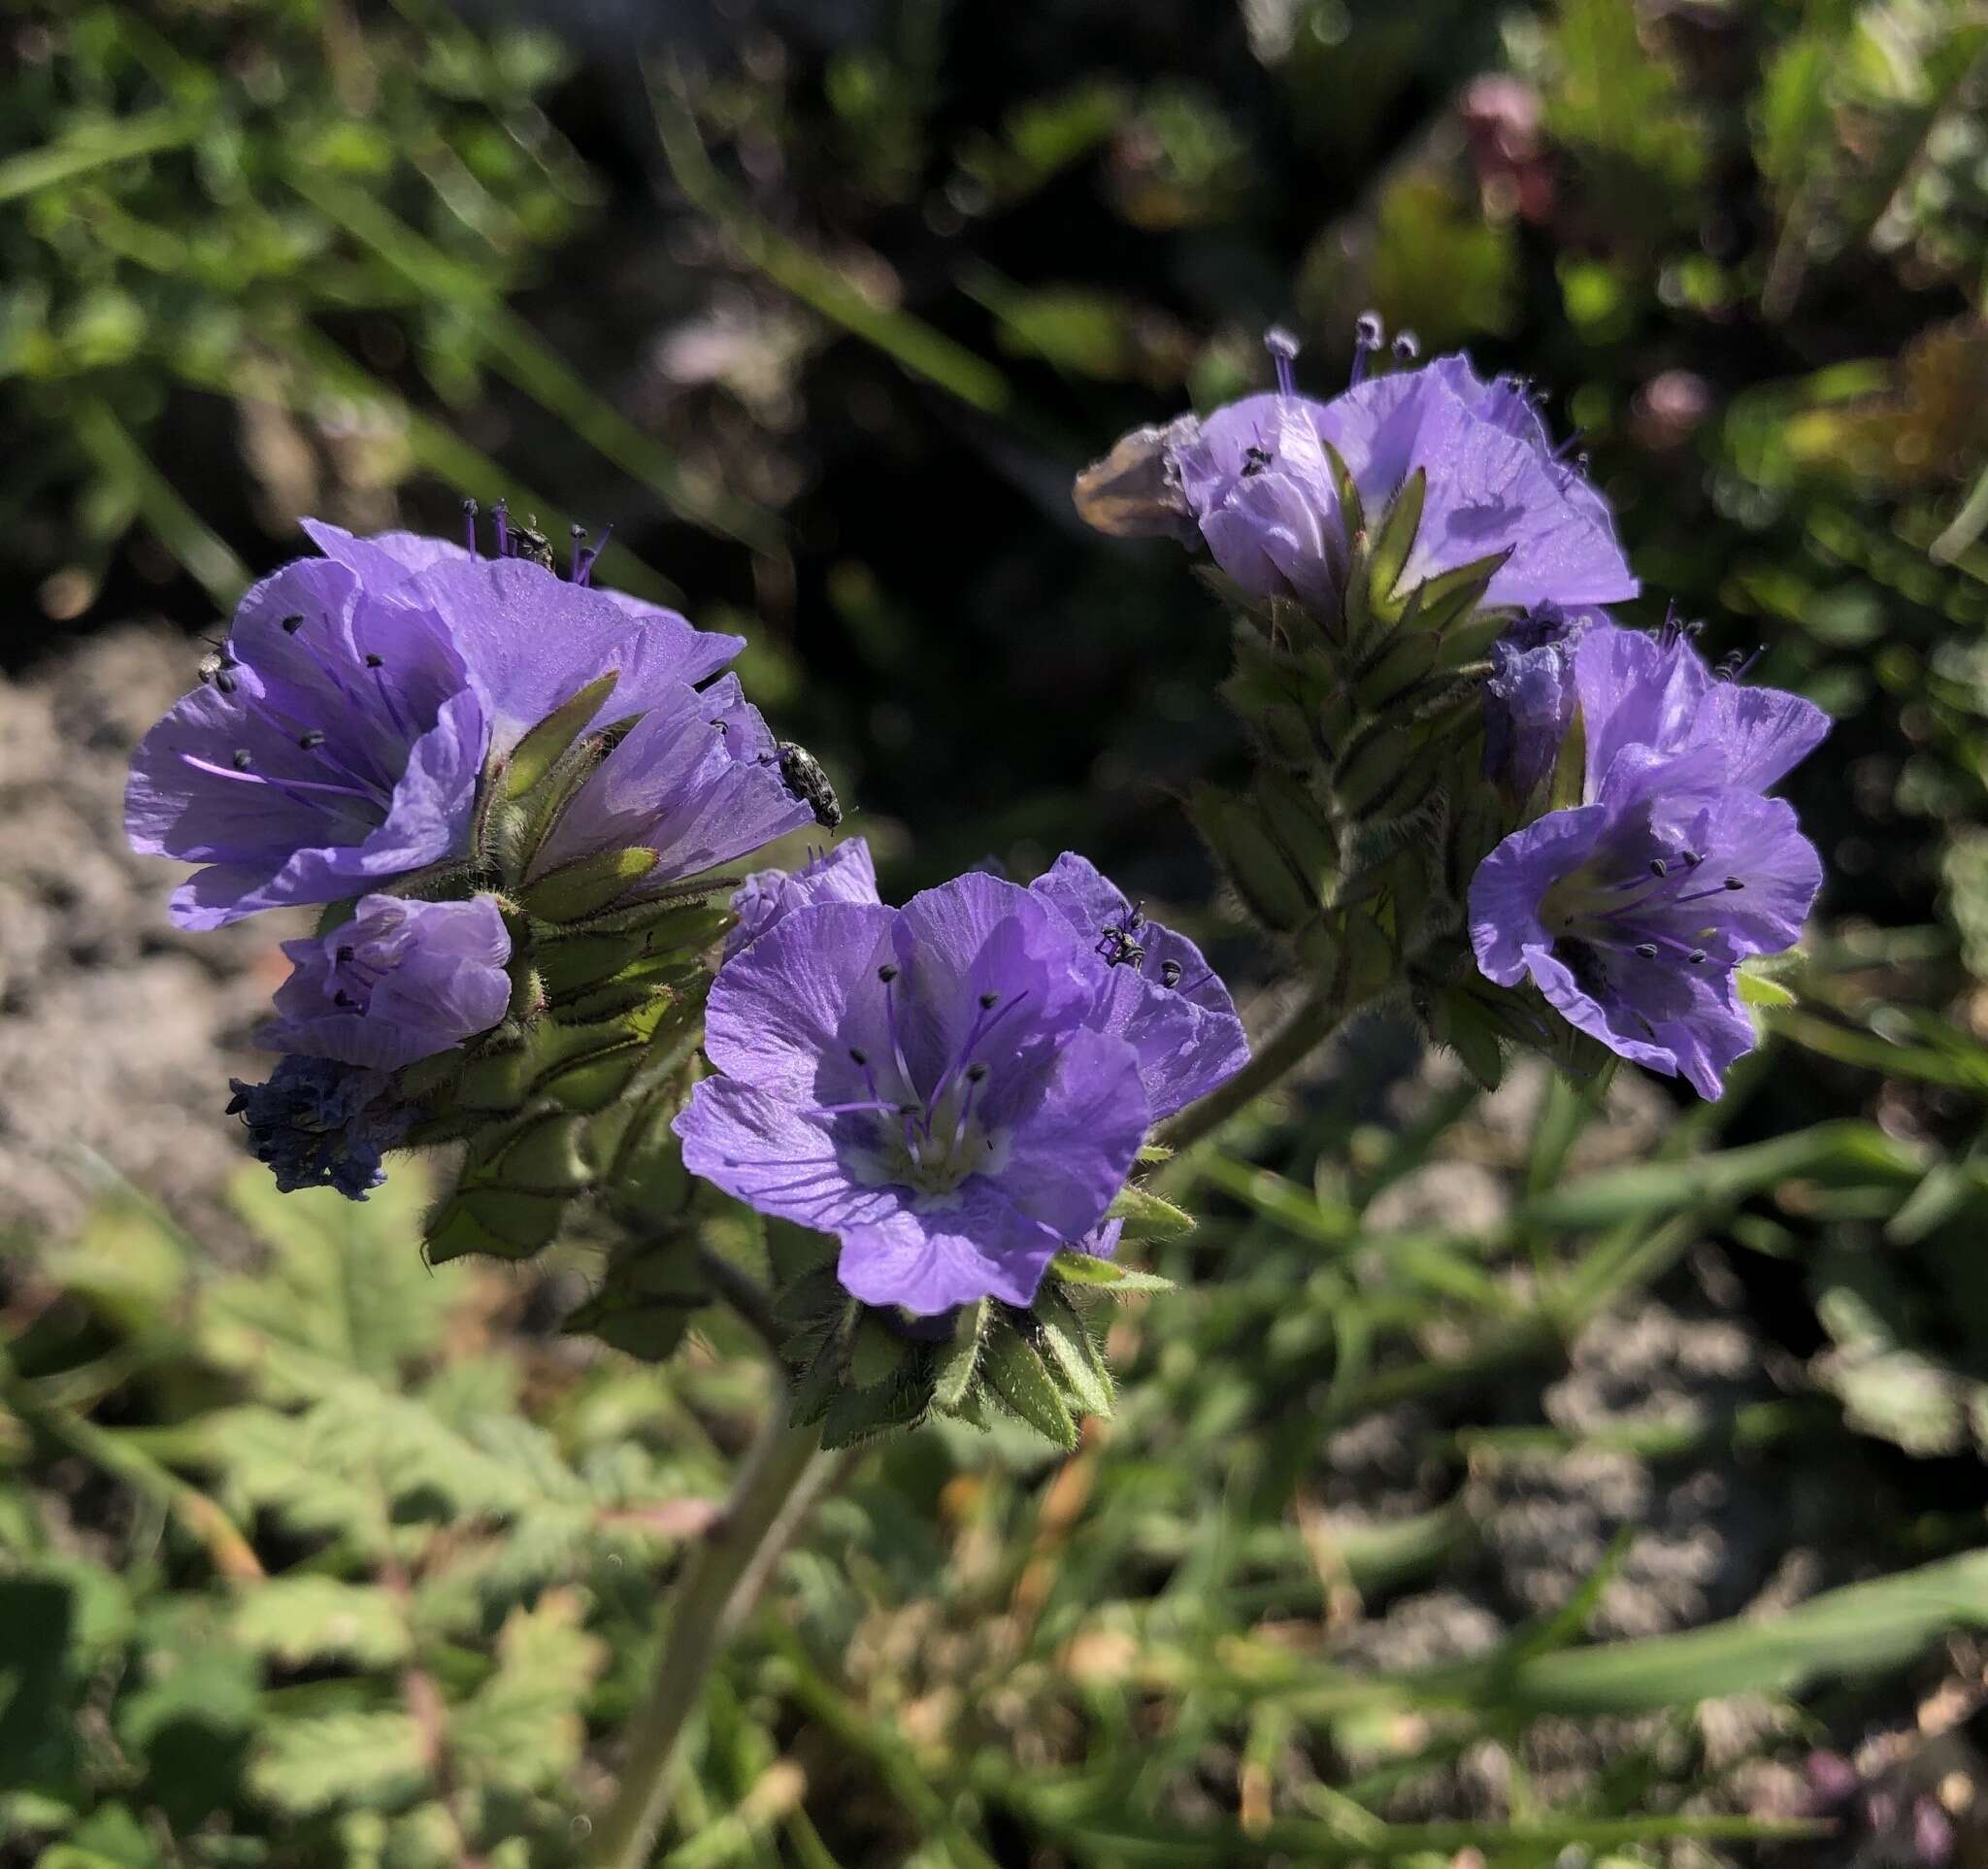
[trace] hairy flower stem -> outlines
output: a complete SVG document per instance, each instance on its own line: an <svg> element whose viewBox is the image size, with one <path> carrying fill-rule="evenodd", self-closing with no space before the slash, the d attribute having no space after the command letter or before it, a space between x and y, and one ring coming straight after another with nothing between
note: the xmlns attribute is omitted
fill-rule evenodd
<svg viewBox="0 0 1988 1869"><path fill-rule="evenodd" d="M1154 1140L1177 1154L1215 1132L1255 1098L1278 1083L1335 1030L1345 1014L1337 995L1324 986L1316 987L1282 1026L1253 1053L1248 1064L1209 1093L1185 1108L1159 1129Z"/></svg>
<svg viewBox="0 0 1988 1869"><path fill-rule="evenodd" d="M594 1827L589 1862L597 1869L641 1869L648 1863L667 1807L681 1735L719 1658L757 1603L774 1566L844 1462L820 1450L818 1429L788 1425L783 1397L779 1397L738 1473L720 1519L693 1551L670 1595L667 1621L646 1699L628 1725L620 1786Z"/></svg>

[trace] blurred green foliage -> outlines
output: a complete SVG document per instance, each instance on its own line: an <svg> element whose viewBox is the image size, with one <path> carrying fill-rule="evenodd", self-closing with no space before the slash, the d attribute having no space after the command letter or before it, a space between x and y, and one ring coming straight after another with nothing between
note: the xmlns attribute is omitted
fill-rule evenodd
<svg viewBox="0 0 1988 1869"><path fill-rule="evenodd" d="M0 348L14 450L0 472L0 563L57 627L159 604L189 628L289 545L295 508L450 524L457 493L622 521L613 580L693 591L699 621L748 626L754 695L827 758L901 890L994 852L1023 873L1075 844L1206 935L1239 984L1262 966L1209 892L1175 795L1237 755L1209 697L1226 665L1215 610L1169 553L1106 546L1072 521L1069 476L1125 427L1260 384L1266 321L1301 328L1307 384L1329 390L1363 309L1541 381L1619 509L1654 621L1669 599L1839 719L1792 792L1832 874L1807 950L1758 987L1770 1048L1712 1111L1564 1084L1518 1107L1423 1078L1387 1031L1359 1032L1324 1077L1173 1169L1165 1191L1204 1219L1151 1257L1180 1287L1111 1315L1119 1415L1062 1466L1021 1437L947 1425L860 1463L706 1706L663 1860L679 1864L1320 1862L1657 1863L1750 1860L1794 1807L1753 1773L1880 1723L1938 1772L1973 1773L1988 1412L1988 554L1987 29L1966 0L1546 1L1494 12L1457 0L1153 0L1133 30L1098 8L790 10L705 35L630 11L599 46L405 0L30 5L9 17L0 211ZM417 1264L407 1176L361 1211L245 1193L237 1274L123 1195L76 1243L24 1242L6 1271L11 1365L0 1403L0 1848L54 1864L567 1861L640 1676L656 1589L765 1398L742 1345L713 1333L663 1374L557 1342L529 1287ZM1596 1489L1627 1458L1710 1526L1703 1474L1760 1510L1797 1612L1589 1643L1634 1568L1604 1537L1548 1609L1496 1593L1497 1489L1542 1471ZM1745 1328L1756 1380L1730 1400L1595 1424L1552 1399L1646 1294ZM1487 1648L1421 1666L1361 1646L1421 1595L1496 1606ZM1619 1719L1591 1771L1551 1778L1571 1722ZM1739 1742L1697 1703L1744 1691L1766 1712ZM1400 1465L1375 1505L1359 1434Z"/></svg>

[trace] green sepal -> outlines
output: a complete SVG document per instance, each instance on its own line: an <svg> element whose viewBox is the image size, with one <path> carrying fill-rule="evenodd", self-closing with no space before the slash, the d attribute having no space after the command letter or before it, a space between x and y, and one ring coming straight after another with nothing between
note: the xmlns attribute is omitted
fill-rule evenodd
<svg viewBox="0 0 1988 1869"><path fill-rule="evenodd" d="M931 1406L929 1388L909 1366L892 1380L868 1388L844 1387L836 1390L821 1417L821 1447L830 1452L851 1449L889 1431L913 1427L925 1418Z"/></svg>
<svg viewBox="0 0 1988 1869"><path fill-rule="evenodd" d="M1476 610L1441 634L1441 667L1446 671L1457 671L1482 661L1492 647L1510 625L1513 616L1508 610Z"/></svg>
<svg viewBox="0 0 1988 1869"><path fill-rule="evenodd" d="M693 1230L687 1226L674 1226L619 1246L610 1257L601 1286L570 1315L561 1327L565 1335L591 1335L618 1350L646 1361L665 1361L680 1344L695 1314L712 1303L712 1293L698 1268Z"/></svg>
<svg viewBox="0 0 1988 1869"><path fill-rule="evenodd" d="M1577 707L1564 736L1548 783L1545 812L1575 808L1584 801L1586 768L1585 722L1583 713Z"/></svg>
<svg viewBox="0 0 1988 1869"><path fill-rule="evenodd" d="M618 680L618 670L610 670L568 699L522 736L502 768L499 782L506 799L519 799L543 781L597 715Z"/></svg>
<svg viewBox="0 0 1988 1869"><path fill-rule="evenodd" d="M835 1236L818 1232L782 1218L765 1217L764 1233L770 1269L777 1287L781 1290L815 1273L824 1273L832 1280L841 1246Z"/></svg>
<svg viewBox="0 0 1988 1869"><path fill-rule="evenodd" d="M1383 712L1412 690L1436 669L1442 646L1439 638L1427 633L1396 633L1389 636L1366 659L1355 678L1353 694L1359 706L1371 715Z"/></svg>
<svg viewBox="0 0 1988 1869"><path fill-rule="evenodd" d="M944 1413L957 1412L971 1390L993 1308L990 1300L982 1299L974 1305L962 1307L955 1318L953 1336L939 1349L935 1360L933 1380L933 1404Z"/></svg>
<svg viewBox="0 0 1988 1869"><path fill-rule="evenodd" d="M1122 1221L1126 1235L1133 1238L1172 1238L1193 1230L1196 1224L1192 1216L1159 1196L1140 1186L1130 1184L1122 1187L1108 1209L1106 1218Z"/></svg>
<svg viewBox="0 0 1988 1869"><path fill-rule="evenodd" d="M1736 982L1741 1002L1758 1012L1783 1009L1799 1005L1799 995L1780 982L1761 970L1756 959L1748 959L1737 970Z"/></svg>
<svg viewBox="0 0 1988 1869"><path fill-rule="evenodd" d="M641 905L609 918L595 918L585 927L553 927L532 933L547 998L555 1005L604 985L639 963L673 956L688 962L714 943L733 919L729 912L700 899Z"/></svg>
<svg viewBox="0 0 1988 1869"><path fill-rule="evenodd" d="M1171 1281L1152 1273L1120 1265L1116 1261L1066 1248L1054 1256L1048 1269L1050 1276L1072 1285L1101 1289L1116 1296L1169 1291L1176 1288Z"/></svg>
<svg viewBox="0 0 1988 1869"><path fill-rule="evenodd" d="M319 914L314 926L315 937L321 939L353 919L357 914L357 896L335 901L325 905Z"/></svg>
<svg viewBox="0 0 1988 1869"><path fill-rule="evenodd" d="M1077 1423L1041 1353L1004 1319L1001 1326L989 1332L981 1346L979 1368L989 1394L1011 1414L1066 1452L1074 1451L1078 1439Z"/></svg>
<svg viewBox="0 0 1988 1869"><path fill-rule="evenodd" d="M1108 1418L1113 1414L1115 1386L1101 1351L1086 1321L1061 1288L1044 1281L1031 1308L1039 1349L1054 1374L1084 1412Z"/></svg>
<svg viewBox="0 0 1988 1869"><path fill-rule="evenodd" d="M1425 580L1417 585L1411 599L1411 612L1404 611L1403 627L1439 632L1450 626L1479 603L1497 572L1502 569L1516 548L1507 548Z"/></svg>
<svg viewBox="0 0 1988 1869"><path fill-rule="evenodd" d="M801 1328L811 1328L839 1316L847 1304L847 1294L841 1285L832 1265L818 1265L790 1280L779 1281L773 1300L776 1319Z"/></svg>
<svg viewBox="0 0 1988 1869"><path fill-rule="evenodd" d="M1400 964L1394 940L1368 912L1354 909L1343 918L1344 951L1342 965L1344 1004L1358 1006L1383 996L1395 984Z"/></svg>
<svg viewBox="0 0 1988 1869"><path fill-rule="evenodd" d="M524 886L519 895L523 908L534 918L559 923L571 923L609 910L657 866L660 852L644 847L630 847L599 853L560 866Z"/></svg>
<svg viewBox="0 0 1988 1869"><path fill-rule="evenodd" d="M857 1321L848 1346L846 1372L849 1383L859 1388L871 1388L888 1381L895 1381L916 1354L916 1346L879 1321L873 1313L866 1313Z"/></svg>
<svg viewBox="0 0 1988 1869"><path fill-rule="evenodd" d="M595 1176L584 1148L585 1125L583 1118L557 1109L531 1112L505 1130L480 1162L471 1156L480 1182L487 1181L493 1190L567 1197L590 1185Z"/></svg>
<svg viewBox="0 0 1988 1869"><path fill-rule="evenodd" d="M1292 932L1316 914L1316 893L1269 836L1254 806L1249 801L1211 785L1198 786L1187 801L1188 815L1251 916L1272 931Z"/></svg>
<svg viewBox="0 0 1988 1869"><path fill-rule="evenodd" d="M1261 827L1288 871L1304 889L1308 913L1313 913L1330 895L1336 884L1341 858L1340 840L1321 809L1301 782L1291 775L1264 769L1257 774L1254 788Z"/></svg>
<svg viewBox="0 0 1988 1869"><path fill-rule="evenodd" d="M530 1257L549 1245L559 1232L569 1201L565 1196L481 1186L458 1189L446 1199L431 1220L427 1235L426 1256L431 1264L439 1264L473 1253L515 1260Z"/></svg>
<svg viewBox="0 0 1988 1869"><path fill-rule="evenodd" d="M1423 514L1427 488L1427 470L1418 466L1402 485L1371 542L1368 587L1372 608L1382 617L1398 617L1400 608L1393 603L1395 589L1406 568Z"/></svg>
<svg viewBox="0 0 1988 1869"><path fill-rule="evenodd" d="M1342 456L1334 445L1321 438L1320 445L1333 480L1340 506L1342 525L1349 538L1364 533L1367 528L1364 503L1355 480Z"/></svg>
<svg viewBox="0 0 1988 1869"><path fill-rule="evenodd" d="M1333 788L1340 807L1354 818L1370 815L1388 803L1400 785L1414 747L1406 730L1376 722L1365 730L1344 751L1332 776Z"/></svg>
<svg viewBox="0 0 1988 1869"><path fill-rule="evenodd" d="M1434 1000L1426 1019L1431 1038L1451 1050L1475 1081L1486 1092L1496 1090L1502 1081L1505 1060L1500 1021L1493 1008L1469 986L1459 983L1443 989Z"/></svg>

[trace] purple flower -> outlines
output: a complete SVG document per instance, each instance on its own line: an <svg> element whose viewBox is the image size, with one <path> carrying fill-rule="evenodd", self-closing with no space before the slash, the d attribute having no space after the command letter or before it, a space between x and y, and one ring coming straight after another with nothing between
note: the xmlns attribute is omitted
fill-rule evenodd
<svg viewBox="0 0 1988 1869"><path fill-rule="evenodd" d="M461 547L402 532L361 540L335 526L308 520L304 527L327 557L295 562L251 588L237 611L225 648L208 664L202 687L179 702L140 745L127 790L125 818L134 849L207 865L175 894L172 915L184 927L207 929L274 905L332 901L464 851L479 773L540 720L609 669L619 671L611 705L617 719L671 699L720 671L744 646L741 638L698 632L678 615L559 577L524 557L476 558Z"/></svg>
<svg viewBox="0 0 1988 1869"><path fill-rule="evenodd" d="M779 836L815 821L812 808L789 790L781 774L776 741L757 711L745 702L737 679L728 674L700 691L678 683L651 696L647 712L623 735L564 809L533 859L529 881L608 851L641 848L655 852L655 864L629 891L632 900L745 856Z"/></svg>
<svg viewBox="0 0 1988 1869"><path fill-rule="evenodd" d="M824 900L873 904L880 903L873 859L865 839L856 836L819 854L798 871L768 869L750 873L730 900L737 921L726 940L726 961L793 911Z"/></svg>
<svg viewBox="0 0 1988 1869"><path fill-rule="evenodd" d="M360 899L353 917L324 936L282 944L294 972L274 997L278 1017L257 1035L264 1048L386 1072L452 1048L500 1021L510 1002L510 938L495 900L483 895L469 901L424 902L373 893Z"/></svg>
<svg viewBox="0 0 1988 1869"><path fill-rule="evenodd" d="M1402 590L1494 554L1506 554L1484 596L1494 606L1591 605L1634 596L1639 587L1617 540L1607 503L1575 467L1561 460L1529 395L1508 379L1480 380L1461 353L1436 359L1425 368L1363 380L1328 403L1299 396L1291 388L1288 355L1278 352L1279 390L1235 402L1175 441L1168 469L1219 567L1252 595L1290 597L1316 609L1333 600L1345 575L1348 542L1326 449L1337 451L1356 486L1371 529L1418 469L1427 481L1421 518L1398 584Z"/></svg>
<svg viewBox="0 0 1988 1869"><path fill-rule="evenodd" d="M1483 775L1520 804L1550 775L1574 713L1574 651L1590 622L1601 619L1596 612L1568 613L1553 605L1543 605L1512 624L1491 647L1492 671L1485 682Z"/></svg>
<svg viewBox="0 0 1988 1869"><path fill-rule="evenodd" d="M611 668L619 674L605 707L611 718L622 718L662 703L723 670L746 645L741 637L699 631L679 614L582 582L564 580L526 557L474 555L450 543L400 531L362 540L332 524L307 519L303 528L328 558L351 570L371 596L433 613L453 643L486 709L493 754L505 753L527 730Z"/></svg>
<svg viewBox="0 0 1988 1869"><path fill-rule="evenodd" d="M1217 1086L1249 1060L1247 1042L1226 987L1191 941L1148 918L1083 856L1067 851L1030 889L1058 910L1085 945L1091 974L1101 985L1100 998L1090 1024L1127 1039L1138 1052L1141 1077L1154 1120L1162 1119Z"/></svg>
<svg viewBox="0 0 1988 1869"><path fill-rule="evenodd" d="M226 1110L243 1118L252 1152L272 1169L282 1193L326 1185L358 1201L382 1180L381 1153L404 1139L416 1113L393 1099L389 1075L322 1057L283 1056L264 1085L230 1080L233 1097Z"/></svg>
<svg viewBox="0 0 1988 1869"><path fill-rule="evenodd" d="M1561 1016L1624 1057L1689 1081L1707 1099L1719 1096L1723 1072L1755 1044L1754 1028L1737 991L1739 962L1794 945L1821 881L1821 864L1787 804L1761 795L1824 737L1828 718L1796 695L1716 680L1682 632L1667 630L1661 641L1601 622L1588 628L1574 651L1574 674L1586 737L1583 804L1548 814L1503 841L1480 865L1469 891L1472 939L1481 972L1508 987L1528 976Z"/></svg>
<svg viewBox="0 0 1988 1869"><path fill-rule="evenodd" d="M1133 1044L1096 1026L1099 993L1082 946L1059 912L1028 889L972 873L915 897L903 909L829 900L790 912L722 968L708 1002L706 1052L723 1076L703 1081L676 1123L687 1167L754 1208L840 1237L839 1280L859 1300L929 1316L988 1296L1026 1306L1054 1253L1097 1228L1130 1171L1151 1118Z"/></svg>
<svg viewBox="0 0 1988 1869"><path fill-rule="evenodd" d="M209 929L275 905L332 901L448 856L462 848L490 728L482 700L469 682L464 660L433 612L373 597L349 568L318 559L294 563L251 587L237 611L225 650L208 661L203 685L175 705L138 747L126 791L126 826L135 850L205 865L173 897L172 918L184 928Z"/></svg>

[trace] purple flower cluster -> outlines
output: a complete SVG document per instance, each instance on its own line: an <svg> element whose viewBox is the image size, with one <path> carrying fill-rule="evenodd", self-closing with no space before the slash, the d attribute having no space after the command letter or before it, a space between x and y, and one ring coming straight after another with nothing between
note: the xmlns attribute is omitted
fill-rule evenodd
<svg viewBox="0 0 1988 1869"><path fill-rule="evenodd" d="M626 900L700 876L813 818L811 805L789 788L779 747L725 670L744 641L695 629L679 615L591 585L592 555L577 551L571 579L557 578L536 534L511 528L499 508L496 555L410 533L360 539L333 525L306 522L323 556L289 564L250 589L191 691L142 741L127 784L126 823L135 849L201 866L173 897L173 918L185 928L211 929L267 908L358 899L352 916L319 938L284 944L293 967L261 1042L285 1055L267 1085L233 1086L253 1146L286 1187L329 1184L357 1198L378 1179L380 1151L400 1139L414 1118L392 1092L393 1073L496 1026L511 1001L511 937L494 899L422 901L389 892L423 872L467 895L480 878L471 842L489 784L529 731L611 673L594 725L613 723L617 737L572 791L519 884L610 851L641 850L649 859Z"/></svg>
<svg viewBox="0 0 1988 1869"><path fill-rule="evenodd" d="M1423 368L1358 380L1329 403L1296 394L1289 361L1295 348L1272 334L1279 387L1229 405L1200 422L1185 417L1166 431L1165 476L1220 569L1252 596L1288 598L1318 611L1333 606L1344 586L1350 544L1331 454L1338 454L1372 523L1419 473L1426 482L1420 519L1399 580L1404 590L1470 564L1498 559L1484 601L1497 607L1584 606L1625 599L1638 591L1605 498L1553 445L1538 408L1522 386L1508 379L1481 380L1462 354L1440 357Z"/></svg>
<svg viewBox="0 0 1988 1869"><path fill-rule="evenodd" d="M185 928L210 929L271 906L331 902L466 855L480 778L536 724L611 670L610 719L641 718L563 815L554 863L636 844L658 851L640 888L651 891L742 856L812 817L782 782L771 734L729 681L702 689L743 649L743 639L697 630L679 616L589 584L584 561L568 582L524 555L480 556L447 543L398 532L361 540L333 525L306 522L325 556L287 565L248 592L199 688L178 703L140 744L126 793L127 826L136 850L203 865L173 898L173 918Z"/></svg>
<svg viewBox="0 0 1988 1869"><path fill-rule="evenodd" d="M1247 1060L1246 1045L1227 994L1191 942L1152 922L1081 858L1068 854L1030 889L982 873L968 873L893 910L877 901L869 851L853 841L789 878L753 877L736 900L746 934L718 975L707 1008L706 1054L722 1075L703 1081L676 1124L687 1167L757 1209L840 1237L840 1282L860 1300L929 1317L986 1296L1028 1305L1053 1254L1071 1245L1110 1251L1108 1209L1125 1183L1151 1122L1217 1085Z"/></svg>
<svg viewBox="0 0 1988 1869"><path fill-rule="evenodd" d="M1686 1079L1707 1099L1720 1095L1724 1071L1756 1043L1753 1023L1739 996L1737 969L1748 957L1779 952L1795 944L1821 882L1821 862L1786 803L1764 794L1824 738L1829 720L1812 703L1777 689L1746 686L1710 670L1684 630L1669 626L1655 638L1596 617L1571 636L1516 651L1508 663L1506 744L1512 768L1540 775L1553 763L1568 720L1562 688L1569 676L1584 737L1582 803L1545 814L1505 839L1480 865L1470 888L1470 928L1479 968L1490 980L1509 987L1528 978L1560 1016L1627 1059Z"/></svg>

